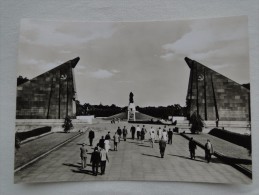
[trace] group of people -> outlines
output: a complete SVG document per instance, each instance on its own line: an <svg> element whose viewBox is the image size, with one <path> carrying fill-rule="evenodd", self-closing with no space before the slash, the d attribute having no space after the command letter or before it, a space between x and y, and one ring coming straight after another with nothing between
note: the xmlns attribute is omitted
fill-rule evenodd
<svg viewBox="0 0 259 195"><path fill-rule="evenodd" d="M145 139L145 135L149 132L151 146L153 149L155 141L158 141L160 150L161 158L164 158L165 150L167 144L172 144L173 132L171 128L167 130L165 125L163 129L160 127L156 130L151 126L148 132L144 124L141 129L138 124L136 128L133 124L130 129L131 136L134 141L136 133L137 140L140 140L142 144ZM92 169L93 175L97 176L99 165L101 168L101 175L105 174L106 162L109 162L108 153L111 147L110 144L111 138L110 131L104 136L102 136L94 149L93 153L91 155L90 163L92 163ZM122 138L125 142L127 139L128 131L125 125L122 130L119 126L118 128L113 136L114 147L114 151L118 151L118 145ZM82 169L86 169L87 153L88 151L85 146L84 142L80 148L80 154L82 165ZM213 155L213 146L208 139L204 149L205 151L205 158L209 164L211 158L212 153ZM197 148L197 144L191 137L189 143L190 158L195 160L195 151ZM90 146L93 146L93 139L95 138L95 134L93 130L90 130L88 135Z"/></svg>
<svg viewBox="0 0 259 195"><path fill-rule="evenodd" d="M208 139L204 147L205 155L205 160L209 163L211 160L211 156L213 153L214 152L213 147L209 139ZM195 151L197 148L197 146L194 140L193 141L193 137L191 137L189 143L190 158L193 159L195 159Z"/></svg>
<svg viewBox="0 0 259 195"><path fill-rule="evenodd" d="M108 132L104 139L104 135L99 141L97 145L91 155L90 163L92 164L92 169L93 175L97 176L99 167L100 165L101 171L101 175L105 174L106 163L107 161L109 162L108 154L109 148L109 142L111 138L110 137L110 132ZM86 147L84 146L86 145L84 142L80 148L80 155L81 159L82 169L85 169L87 165L87 153L88 151ZM93 140L95 136L95 134L93 130L90 130L89 132L88 139L89 137L90 146L94 145L93 144Z"/></svg>

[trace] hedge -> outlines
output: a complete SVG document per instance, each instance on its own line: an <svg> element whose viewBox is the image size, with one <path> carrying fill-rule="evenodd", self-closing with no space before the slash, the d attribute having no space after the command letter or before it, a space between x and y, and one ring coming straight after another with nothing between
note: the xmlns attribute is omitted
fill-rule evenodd
<svg viewBox="0 0 259 195"><path fill-rule="evenodd" d="M47 126L43 127L31 130L32 131L21 132L17 132L16 134L17 138L21 141L27 139L31 137L38 136L40 135L51 131L51 127L50 126Z"/></svg>
<svg viewBox="0 0 259 195"><path fill-rule="evenodd" d="M237 133L232 132L225 130L214 128L209 133L209 134L217 137L230 142L237 145L244 147L250 150L251 150L251 135L245 135Z"/></svg>

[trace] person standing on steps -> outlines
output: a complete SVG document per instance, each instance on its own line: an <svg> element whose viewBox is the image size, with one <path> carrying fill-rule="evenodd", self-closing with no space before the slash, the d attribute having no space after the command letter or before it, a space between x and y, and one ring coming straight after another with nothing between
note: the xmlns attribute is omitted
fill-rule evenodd
<svg viewBox="0 0 259 195"><path fill-rule="evenodd" d="M106 161L110 162L109 161L108 155L106 151L106 150L102 148L100 152L100 158L101 162L100 160L101 171L101 175L104 175L105 173L106 165Z"/></svg>
<svg viewBox="0 0 259 195"><path fill-rule="evenodd" d="M211 155L213 154L213 148L212 144L211 144L209 139L208 139L206 144L205 145L205 161L206 159L208 163L209 163L211 159Z"/></svg>
<svg viewBox="0 0 259 195"><path fill-rule="evenodd" d="M100 162L100 152L99 152L97 147L95 147L94 150L93 154L92 152L90 163L92 163L92 169L93 175L97 176L98 172L98 170Z"/></svg>
<svg viewBox="0 0 259 195"><path fill-rule="evenodd" d="M89 132L89 136L88 136L90 144L90 146L92 146L93 140L95 136L95 134L93 130L91 129Z"/></svg>
<svg viewBox="0 0 259 195"><path fill-rule="evenodd" d="M85 146L85 144L84 142L80 148L80 155L81 159L82 169L85 169L87 165L87 153L88 151Z"/></svg>
<svg viewBox="0 0 259 195"><path fill-rule="evenodd" d="M191 159L195 159L195 151L197 147L195 142L194 141L192 136L189 142L189 146L190 156Z"/></svg>

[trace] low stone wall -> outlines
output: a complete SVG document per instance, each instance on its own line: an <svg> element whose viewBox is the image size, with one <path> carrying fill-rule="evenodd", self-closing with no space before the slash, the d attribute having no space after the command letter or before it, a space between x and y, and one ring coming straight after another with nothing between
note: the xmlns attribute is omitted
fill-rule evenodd
<svg viewBox="0 0 259 195"><path fill-rule="evenodd" d="M43 127L48 126L50 126L52 132L56 132L63 131L62 125L64 124L64 119L16 119L16 124L15 131L18 132L23 132L30 131L34 129ZM72 123L74 127L75 128L71 130L73 131L73 130L77 131L78 129L82 130L87 125L92 124L92 121L90 120L72 119Z"/></svg>

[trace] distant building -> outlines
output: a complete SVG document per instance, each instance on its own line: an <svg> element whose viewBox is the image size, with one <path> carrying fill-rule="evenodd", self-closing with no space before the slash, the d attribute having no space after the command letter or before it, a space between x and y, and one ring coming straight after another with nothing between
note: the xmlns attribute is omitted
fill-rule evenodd
<svg viewBox="0 0 259 195"><path fill-rule="evenodd" d="M243 86L228 78L205 66L197 62L186 57L185 60L190 68L190 73L188 90L187 95L187 104L188 114L191 115L195 110L204 120L209 121L215 120L224 121L251 121L250 112L250 90L246 87Z"/></svg>
<svg viewBox="0 0 259 195"><path fill-rule="evenodd" d="M17 86L17 98L16 119L61 119L67 116L74 118L76 117L76 106L75 102L76 96L75 82L74 80L73 69L77 64L80 59L79 57L68 61L63 64L32 79L22 84Z"/></svg>

